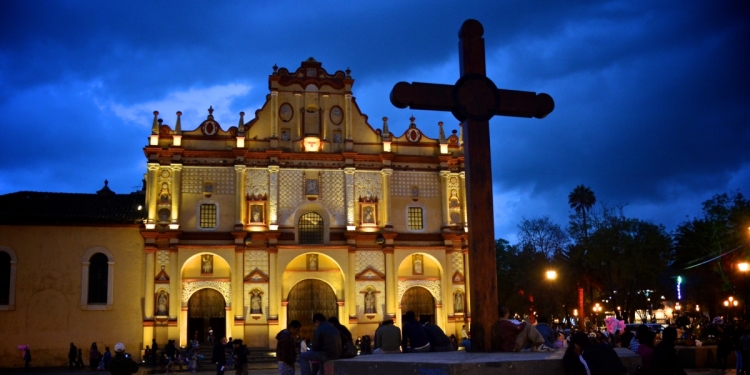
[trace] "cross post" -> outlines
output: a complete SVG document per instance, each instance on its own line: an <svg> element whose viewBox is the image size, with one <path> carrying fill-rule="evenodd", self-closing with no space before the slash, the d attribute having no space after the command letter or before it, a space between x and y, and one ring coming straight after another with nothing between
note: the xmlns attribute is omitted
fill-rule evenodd
<svg viewBox="0 0 750 375"><path fill-rule="evenodd" d="M392 104L398 108L449 111L464 124L464 150L466 178L468 230L468 255L471 272L469 289L471 318L470 325L472 351L485 352L494 351L490 329L498 319L498 304L496 259L494 229L492 178L489 121L495 115L503 116L543 118L554 110L554 102L548 94L512 90L498 89L492 81L486 77L483 27L478 21L471 19L464 22L459 32L460 79L453 85L398 82L389 94Z"/></svg>

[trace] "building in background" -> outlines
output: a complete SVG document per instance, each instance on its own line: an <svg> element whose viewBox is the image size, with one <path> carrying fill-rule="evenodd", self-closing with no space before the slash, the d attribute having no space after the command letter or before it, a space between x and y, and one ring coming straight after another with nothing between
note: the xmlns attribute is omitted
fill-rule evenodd
<svg viewBox="0 0 750 375"><path fill-rule="evenodd" d="M313 312L337 316L356 336L371 335L385 317L392 317L400 326L402 314L409 310L428 317L447 332L459 334L469 315L465 187L460 133L455 129L447 138L440 122L436 139L427 137L411 117L408 129L400 137L390 133L384 117L381 129L374 129L360 111L352 94L353 79L348 70L329 73L311 57L295 70L274 67L265 104L248 123L241 112L236 126L216 122L210 109L205 122L183 126L178 112L172 125L164 124L155 111L149 143L144 149L147 165L144 190L129 195L115 194L106 187L96 194L74 194L21 192L0 196L0 326L8 344L0 350L0 366L19 366L15 345L31 344L36 365L64 364L69 341L85 348L95 341L101 346L122 341L130 348L143 348L154 339L161 345L174 338L182 346L197 337L202 343L211 328L216 336L241 338L251 347L272 347L276 333L294 318L303 322L302 337L311 337Z"/></svg>

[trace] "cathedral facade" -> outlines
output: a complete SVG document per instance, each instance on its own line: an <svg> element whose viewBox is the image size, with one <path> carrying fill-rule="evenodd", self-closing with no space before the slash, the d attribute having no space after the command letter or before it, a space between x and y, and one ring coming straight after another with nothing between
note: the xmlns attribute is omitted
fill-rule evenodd
<svg viewBox="0 0 750 375"><path fill-rule="evenodd" d="M12 210L0 214L0 250L1 272L0 325L14 348L19 344L38 345L44 358L63 359L70 340L86 348L92 340L111 344L123 340L128 348L144 348L154 339L162 346L171 338L183 346L193 339L204 341L210 328L216 336L242 338L249 347L274 347L274 337L292 318L303 322L302 336L311 337L313 312L336 317L357 336L372 335L380 322L391 317L400 327L403 314L410 310L457 336L469 317L469 281L463 151L460 133L455 129L447 138L441 122L437 139L426 136L411 117L408 129L400 136L389 132L387 118L374 130L352 96L353 79L348 70L329 73L311 57L295 70L274 67L269 79L269 93L264 104L248 122L241 112L236 125L218 124L211 108L203 123L182 126L179 111L169 126L155 112L148 144L144 149L147 170L143 192L127 195L101 193L87 198L109 208L109 216L47 220L32 211L23 221ZM20 212L31 199L43 208L46 200L66 200L62 194L20 192L0 197ZM54 249L56 259L44 256ZM53 324L43 320L55 314Z"/></svg>

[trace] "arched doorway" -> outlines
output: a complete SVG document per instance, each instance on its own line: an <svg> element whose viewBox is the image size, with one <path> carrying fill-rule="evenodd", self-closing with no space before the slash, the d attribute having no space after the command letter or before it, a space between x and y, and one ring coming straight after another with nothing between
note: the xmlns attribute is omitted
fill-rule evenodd
<svg viewBox="0 0 750 375"><path fill-rule="evenodd" d="M188 324L187 331L189 340L193 340L197 330L197 336L200 343L205 343L210 328L213 328L214 338L217 340L225 336L226 318L226 304L223 295L219 292L213 289L206 288L199 290L192 295L188 302Z"/></svg>
<svg viewBox="0 0 750 375"><path fill-rule="evenodd" d="M411 311L415 313L417 320L419 320L423 317L427 317L431 324L435 324L435 301L431 293L427 290L421 287L411 287L405 291L402 297L401 303L402 321L406 312Z"/></svg>
<svg viewBox="0 0 750 375"><path fill-rule="evenodd" d="M322 281L313 279L307 279L299 282L290 290L288 298L287 315L287 321L297 320L301 322L302 326L299 333L300 338L312 339L312 334L314 330L312 319L313 314L318 313L322 314L327 318L333 316L338 316L338 306L336 296L334 290L326 283Z"/></svg>

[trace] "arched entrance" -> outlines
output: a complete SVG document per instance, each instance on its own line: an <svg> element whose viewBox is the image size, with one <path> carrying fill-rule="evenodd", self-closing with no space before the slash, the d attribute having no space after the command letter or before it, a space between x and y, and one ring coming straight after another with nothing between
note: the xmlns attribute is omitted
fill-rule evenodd
<svg viewBox="0 0 750 375"><path fill-rule="evenodd" d="M299 282L290 290L288 298L287 315L287 321L297 320L301 322L302 326L299 333L301 338L312 339L312 334L314 330L312 319L313 314L318 313L322 314L327 318L333 316L338 316L338 306L336 296L334 290L326 283L322 281L313 279L307 279Z"/></svg>
<svg viewBox="0 0 750 375"><path fill-rule="evenodd" d="M205 343L210 328L213 328L214 338L217 340L225 336L226 324L226 304L223 295L219 292L213 289L206 288L199 290L192 295L188 302L188 325L187 329L188 335L188 340L194 340L196 330L198 339L200 343Z"/></svg>
<svg viewBox="0 0 750 375"><path fill-rule="evenodd" d="M435 324L435 301L432 295L428 290L421 287L411 287L405 291L402 297L401 303L402 321L406 312L411 311L415 313L417 320L420 320L423 316L428 318L431 324Z"/></svg>

